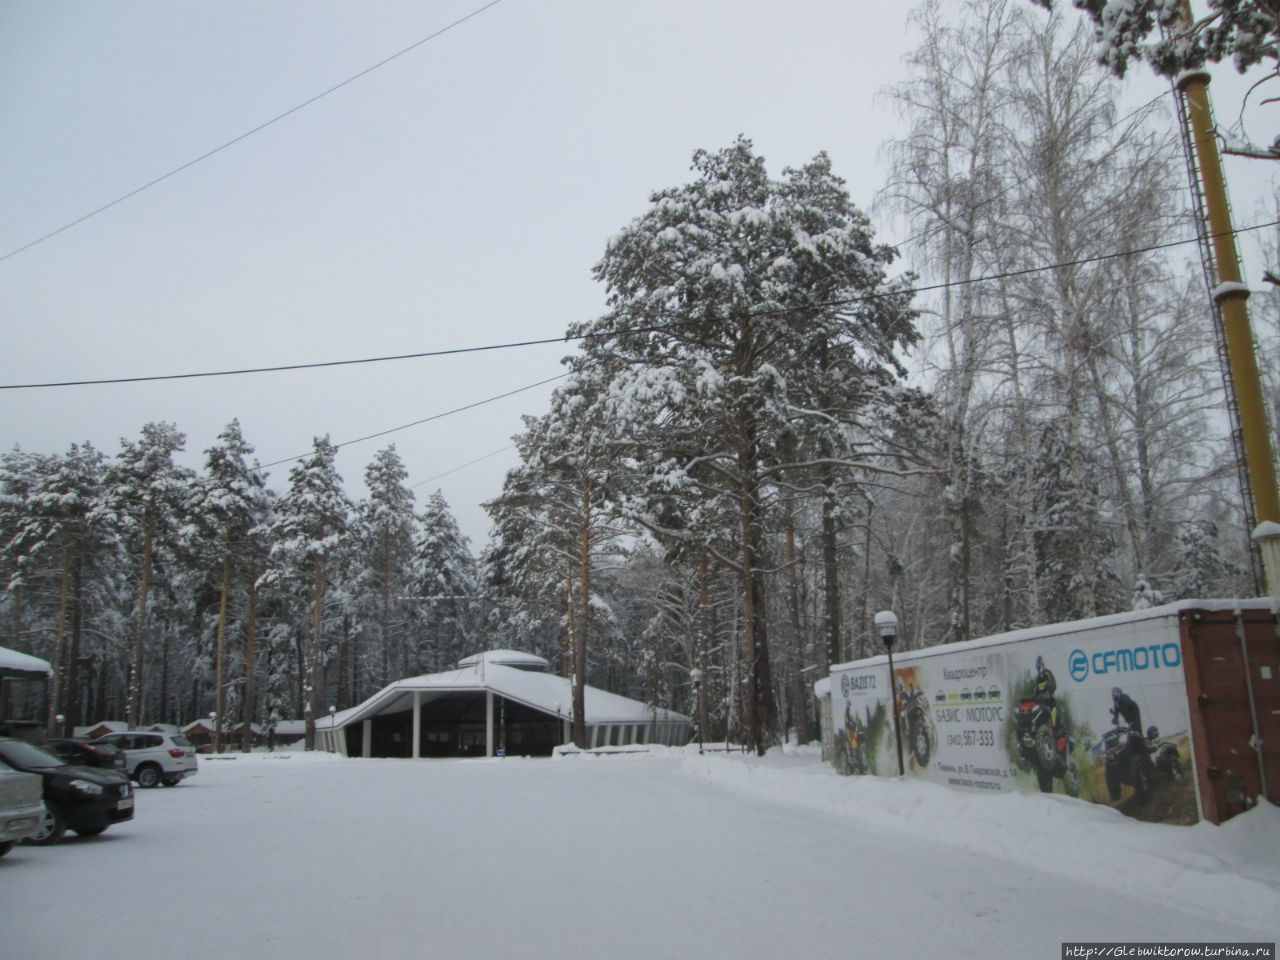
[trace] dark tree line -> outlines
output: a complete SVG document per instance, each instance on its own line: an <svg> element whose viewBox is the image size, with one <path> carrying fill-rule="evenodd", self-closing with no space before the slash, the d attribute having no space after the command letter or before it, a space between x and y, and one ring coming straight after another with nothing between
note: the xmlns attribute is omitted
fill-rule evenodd
<svg viewBox="0 0 1280 960"><path fill-rule="evenodd" d="M205 470L197 473L173 462L186 440L173 424L149 424L113 458L85 444L60 455L35 455L16 449L0 457L0 553L5 587L1 609L7 646L48 659L56 669L48 720L62 714L67 728L103 719L176 723L214 714L235 745L249 746L250 723L270 728L282 718L305 718L311 743L317 714L357 703L393 679L441 668L474 651L476 623L482 615L475 561L438 492L418 511L394 446L378 452L366 471L367 500L352 504L334 467L335 447L324 437L289 473L284 492L272 492L234 420L206 453Z"/></svg>

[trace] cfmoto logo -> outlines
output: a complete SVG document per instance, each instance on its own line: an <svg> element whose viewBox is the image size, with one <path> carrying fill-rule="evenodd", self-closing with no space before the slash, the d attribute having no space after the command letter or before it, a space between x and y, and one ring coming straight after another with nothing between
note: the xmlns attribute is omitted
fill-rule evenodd
<svg viewBox="0 0 1280 960"><path fill-rule="evenodd" d="M1175 642L1096 651L1089 656L1079 649L1073 650L1068 659L1069 672L1073 680L1079 682L1091 675L1096 676L1179 667L1181 663L1181 649Z"/></svg>
<svg viewBox="0 0 1280 960"><path fill-rule="evenodd" d="M1073 680L1078 682L1083 680L1087 677L1089 670L1089 664L1087 655L1081 649L1076 649L1069 656L1068 663L1070 674Z"/></svg>

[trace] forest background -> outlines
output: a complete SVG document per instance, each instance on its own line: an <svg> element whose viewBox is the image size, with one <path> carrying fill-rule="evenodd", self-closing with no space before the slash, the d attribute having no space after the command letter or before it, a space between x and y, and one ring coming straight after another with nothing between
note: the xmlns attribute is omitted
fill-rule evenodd
<svg viewBox="0 0 1280 960"><path fill-rule="evenodd" d="M353 502L335 466L336 446L324 436L273 491L237 421L230 421L199 470L179 464L187 439L173 422L150 422L112 454L81 443L58 455L13 449L0 458L4 645L49 659L58 668L49 710L71 725L107 718L178 723L209 714L268 724L348 707L396 678L443 669L480 648L512 647L545 655L567 676L694 714L692 670L705 675L704 736L765 746L786 735L813 735L812 683L832 664L875 652L870 616L881 607L898 611L904 645L922 646L1192 597L1257 593L1206 286L1194 244L1181 139L1160 101L1123 112L1086 20L1010 2L919 7L906 80L886 93L903 115L905 135L883 146L889 174L876 209L910 224L911 240L892 248L882 242L825 155L772 173L748 136L695 153L688 182L655 190L647 207L610 240L593 270L608 299L602 316L567 327L566 377L515 439L520 461L487 507L493 535L476 556L438 491L418 507L395 445L380 450L364 469L365 496ZM1262 284L1250 301L1273 425L1279 397L1280 287ZM1280 263L1280 203L1249 217L1263 263Z"/></svg>

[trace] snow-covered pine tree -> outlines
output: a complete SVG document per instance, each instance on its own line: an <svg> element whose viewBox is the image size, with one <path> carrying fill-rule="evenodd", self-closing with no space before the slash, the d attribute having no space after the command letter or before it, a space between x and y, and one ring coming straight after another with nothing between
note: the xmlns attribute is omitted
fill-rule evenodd
<svg viewBox="0 0 1280 960"><path fill-rule="evenodd" d="M428 497L419 516L411 566L412 587L418 599L411 616L417 635L423 638L425 649L416 649L415 669L443 670L449 668L462 658L476 652L479 636L475 627L481 601L478 568L467 541L441 492L437 490Z"/></svg>
<svg viewBox="0 0 1280 960"><path fill-rule="evenodd" d="M264 546L254 532L268 521L271 503L260 468L247 462L254 448L244 440L238 420L232 420L218 436L218 443L206 450L206 472L199 485L195 510L197 522L209 531L216 550L215 564L218 570L219 613L215 659L215 687L214 708L218 716L230 721L231 715L226 708L225 646L228 629L228 606L233 588L233 578L245 583L246 608L242 619L244 634L241 748L248 751L250 742L250 726L253 721L256 630L250 611L255 605L256 581ZM222 724L218 724L214 750L222 753Z"/></svg>
<svg viewBox="0 0 1280 960"><path fill-rule="evenodd" d="M657 499L677 488L694 500L730 508L735 516L734 555L719 558L739 571L744 627L747 736L753 748L764 751L776 733L764 585L766 530L784 466L778 444L801 405L792 401L794 384L819 371L818 354L822 348L842 348L869 381L893 376L896 350L914 340L907 286L886 283L885 270L893 251L873 244L868 218L854 207L825 154L774 181L745 137L722 151L695 153L693 182L653 193L650 208L611 239L594 275L608 286L609 311L596 322L571 329L571 335L588 335L583 352L610 376L610 418L642 463ZM663 535L696 541L701 531L665 529ZM660 531L662 517L636 516Z"/></svg>
<svg viewBox="0 0 1280 960"><path fill-rule="evenodd" d="M355 530L359 559L353 570L353 603L367 626L343 659L347 676L345 684L354 703L383 685L410 673L413 603L405 598L414 593L412 562L415 529L414 494L405 484L409 474L393 444L377 453L365 469L364 479L369 496L359 504Z"/></svg>
<svg viewBox="0 0 1280 960"><path fill-rule="evenodd" d="M1157 73L1170 77L1201 68L1206 64L1230 61L1241 75L1260 65L1264 68L1254 88L1265 87L1280 78L1280 16L1272 0L1207 0L1207 10L1197 17L1186 0L1074 0L1074 5L1085 12L1095 25L1096 57L1121 78L1135 59L1147 62ZM1232 137L1228 152L1259 159L1280 160L1280 136L1269 145L1254 145ZM1042 6L1050 7L1053 0L1032 0Z"/></svg>
<svg viewBox="0 0 1280 960"><path fill-rule="evenodd" d="M9 622L2 635L8 638L5 645L20 651L27 651L24 624L31 598L40 592L40 581L48 582L52 576L52 566L34 561L32 552L39 541L33 530L21 536L31 514L30 495L51 463L50 457L29 453L15 446L12 450L0 453L0 581L3 585L0 606Z"/></svg>
<svg viewBox="0 0 1280 960"><path fill-rule="evenodd" d="M152 574L157 556L174 550L195 472L174 463L173 456L184 449L186 438L172 423L156 422L144 426L137 441L122 440L120 451L110 468L108 498L123 527L131 554L137 558L135 615L128 695L127 716L130 725L135 726L141 722L148 667L145 642Z"/></svg>
<svg viewBox="0 0 1280 960"><path fill-rule="evenodd" d="M73 445L65 455L7 460L13 473L5 483L12 496L12 532L5 549L14 573L10 582L11 597L24 590L24 614L15 609L13 616L28 621L24 631L44 634L42 641L17 645L49 660L55 671L47 719L49 730L56 730L55 715L63 714L69 728L81 721L80 698L82 656L99 662L105 675L105 660L124 656L122 651L104 647L86 650L86 636L98 644L110 644L106 638L120 636L119 589L123 555L118 524L105 499L106 457L90 445Z"/></svg>
<svg viewBox="0 0 1280 960"><path fill-rule="evenodd" d="M536 528L539 542L555 558L549 583L562 583L569 656L560 658L572 681L573 740L585 747L585 692L590 628L606 605L593 591L592 578L598 559L619 536L614 499L619 478L620 453L624 448L611 415L607 384L600 375L606 368L590 360L578 363L566 383L552 393L551 410L541 418L526 418L526 431L516 439L523 465L504 491L502 509L514 509Z"/></svg>
<svg viewBox="0 0 1280 960"><path fill-rule="evenodd" d="M294 595L302 600L308 626L301 651L302 708L306 731L306 749L315 748L315 721L324 687L326 596L332 574L330 564L347 530L352 507L335 467L336 447L327 437L315 438L313 453L290 470L288 491L278 500L276 516L270 527L272 538L271 556L275 569L275 581L290 587Z"/></svg>

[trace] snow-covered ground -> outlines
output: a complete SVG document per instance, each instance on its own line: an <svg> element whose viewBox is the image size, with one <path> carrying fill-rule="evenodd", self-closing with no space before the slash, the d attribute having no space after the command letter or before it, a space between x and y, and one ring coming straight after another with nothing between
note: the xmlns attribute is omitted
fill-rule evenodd
<svg viewBox="0 0 1280 960"><path fill-rule="evenodd" d="M18 847L0 861L0 956L17 960L76 957L183 958L451 958L591 958L595 960L778 957L1059 957L1061 941L1276 941L1280 932L1280 809L1265 805L1222 826L1171 827L1138 823L1105 808L1054 796L972 795L913 781L838 777L808 749L755 757L698 753L695 747L636 755L459 761L358 760L299 753L203 759L199 775L176 788L141 792L135 820L89 840L72 836L54 848Z"/></svg>

